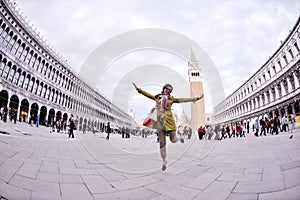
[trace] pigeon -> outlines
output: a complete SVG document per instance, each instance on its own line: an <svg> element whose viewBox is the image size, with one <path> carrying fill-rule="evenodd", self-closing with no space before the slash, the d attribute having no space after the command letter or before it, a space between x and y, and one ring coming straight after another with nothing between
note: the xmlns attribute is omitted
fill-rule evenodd
<svg viewBox="0 0 300 200"><path fill-rule="evenodd" d="M291 140L293 137L293 135L291 135L290 138Z"/></svg>

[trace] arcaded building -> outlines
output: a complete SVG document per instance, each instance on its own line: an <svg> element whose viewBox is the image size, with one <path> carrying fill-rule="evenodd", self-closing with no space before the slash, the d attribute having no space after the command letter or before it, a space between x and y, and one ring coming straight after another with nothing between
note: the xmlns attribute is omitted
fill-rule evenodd
<svg viewBox="0 0 300 200"><path fill-rule="evenodd" d="M284 116L293 116L295 117L300 116L300 109L299 105L300 99L300 51L299 47L300 43L300 19L299 17L295 24L290 31L287 37L273 54L266 58L266 62L244 83L235 91L214 108L214 123L218 123L223 124L237 122L249 122L263 117L272 118L275 116L283 117Z"/></svg>
<svg viewBox="0 0 300 200"><path fill-rule="evenodd" d="M36 120L38 115L41 126L55 121L62 120L67 121L72 113L75 117L77 127L80 131L84 123L90 128L94 127L98 129L103 127L108 121L115 126L121 127L126 126L132 126L132 118L126 113L114 105L94 88L85 83L75 71L51 48L44 41L23 18L13 3L9 1L1 1L0 14L0 108L8 107L9 115L15 115L18 121L28 122L31 116Z"/></svg>

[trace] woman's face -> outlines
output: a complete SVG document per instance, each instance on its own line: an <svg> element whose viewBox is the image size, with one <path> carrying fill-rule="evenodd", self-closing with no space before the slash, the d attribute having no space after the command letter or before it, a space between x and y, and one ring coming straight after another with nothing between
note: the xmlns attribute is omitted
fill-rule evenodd
<svg viewBox="0 0 300 200"><path fill-rule="evenodd" d="M171 91L171 89L167 87L166 86L163 90L163 95L170 95Z"/></svg>

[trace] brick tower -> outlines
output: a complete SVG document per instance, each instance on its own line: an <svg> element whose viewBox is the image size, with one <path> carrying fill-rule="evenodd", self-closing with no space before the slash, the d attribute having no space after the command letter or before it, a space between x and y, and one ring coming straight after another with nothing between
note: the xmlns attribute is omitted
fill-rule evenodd
<svg viewBox="0 0 300 200"><path fill-rule="evenodd" d="M199 96L203 94L203 87L202 78L200 74L200 69L198 64L199 64L192 50L191 49L190 58L190 59L188 63L188 71L190 87L190 92L192 97L194 97ZM191 103L191 127L193 130L197 130L200 126L204 126L206 121L204 120L206 119L205 112L204 98L195 103Z"/></svg>

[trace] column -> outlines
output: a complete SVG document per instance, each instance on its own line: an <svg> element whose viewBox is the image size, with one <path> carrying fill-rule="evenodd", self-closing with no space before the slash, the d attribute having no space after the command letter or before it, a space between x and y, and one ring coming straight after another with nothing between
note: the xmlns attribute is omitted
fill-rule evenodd
<svg viewBox="0 0 300 200"><path fill-rule="evenodd" d="M283 82L282 82L284 94L282 95L288 95L289 94L288 85L288 81L287 77L285 78L284 78Z"/></svg>
<svg viewBox="0 0 300 200"><path fill-rule="evenodd" d="M273 103L276 99L276 87L274 86L275 87L271 88L270 96L272 97L271 100Z"/></svg>
<svg viewBox="0 0 300 200"><path fill-rule="evenodd" d="M282 83L280 82L275 86L277 86L278 92L278 97L281 98L282 96Z"/></svg>
<svg viewBox="0 0 300 200"><path fill-rule="evenodd" d="M17 119L18 121L22 122L22 118L21 120L19 120L20 118L20 110L21 112L20 107L21 107L19 102L18 107L18 109L16 115L17 113Z"/></svg>
<svg viewBox="0 0 300 200"><path fill-rule="evenodd" d="M300 71L299 70L295 70L293 73L294 78L295 80L295 84L296 88L299 88L300 86Z"/></svg>
<svg viewBox="0 0 300 200"><path fill-rule="evenodd" d="M265 99L266 95L264 91L261 95L262 99L262 106L265 106L266 101L265 103L266 99L266 97Z"/></svg>

